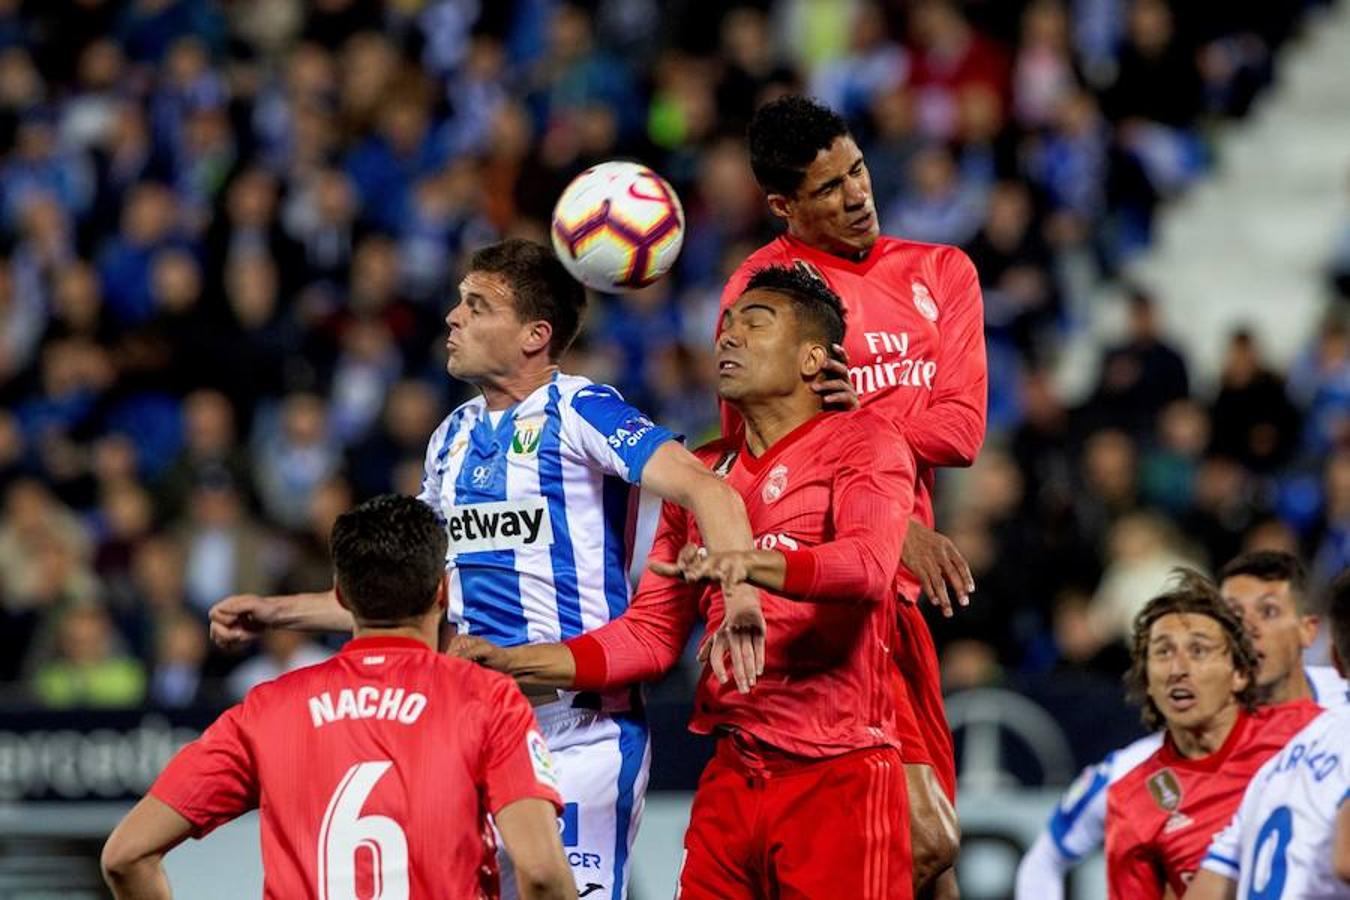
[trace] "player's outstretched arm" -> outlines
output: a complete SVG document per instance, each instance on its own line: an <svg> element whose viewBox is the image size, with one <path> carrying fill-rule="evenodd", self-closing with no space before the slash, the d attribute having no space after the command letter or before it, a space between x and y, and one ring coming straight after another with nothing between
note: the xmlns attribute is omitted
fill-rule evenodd
<svg viewBox="0 0 1350 900"><path fill-rule="evenodd" d="M1235 882L1216 872L1207 869L1203 869L1198 872L1185 893L1185 900L1236 900L1237 890Z"/></svg>
<svg viewBox="0 0 1350 900"><path fill-rule="evenodd" d="M181 814L153 796L145 796L120 822L104 845L100 861L104 879L116 900L163 900L172 896L162 864L163 856L190 834L192 826Z"/></svg>
<svg viewBox="0 0 1350 900"><path fill-rule="evenodd" d="M270 628L317 632L349 632L355 627L351 614L339 605L334 590L324 592L264 597L250 594L233 595L216 603L209 611L211 639L220 647L228 650L241 649L256 639L261 632Z"/></svg>
<svg viewBox="0 0 1350 900"><path fill-rule="evenodd" d="M1020 862L1017 869L1014 894L1015 900L1064 900L1064 879L1073 864L1056 848L1048 831L1042 831Z"/></svg>
<svg viewBox="0 0 1350 900"><path fill-rule="evenodd" d="M559 834L557 811L548 800L526 798L506 805L494 814L495 823L502 837L504 847L515 869L520 897L524 900L574 900L577 894L571 870L564 856Z"/></svg>
<svg viewBox="0 0 1350 900"><path fill-rule="evenodd" d="M575 679L576 668L573 655L566 645L558 643L523 645L509 648L497 646L482 638L470 635L455 635L450 641L447 651L449 655L465 659L512 677L523 687L532 686L558 688L571 688Z"/></svg>
<svg viewBox="0 0 1350 900"><path fill-rule="evenodd" d="M642 472L641 487L692 512L703 540L711 551L741 551L753 549L753 537L743 500L733 488L715 475L691 453L676 441L667 441L654 452Z"/></svg>

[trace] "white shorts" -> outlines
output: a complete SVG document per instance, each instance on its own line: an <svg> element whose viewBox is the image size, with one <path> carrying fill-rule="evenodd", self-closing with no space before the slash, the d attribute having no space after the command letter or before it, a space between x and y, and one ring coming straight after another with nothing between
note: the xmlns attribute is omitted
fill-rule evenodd
<svg viewBox="0 0 1350 900"><path fill-rule="evenodd" d="M565 806L560 825L565 853L576 880L578 897L593 900L623 900L627 897L631 851L642 814L650 764L649 728L642 713L610 713L573 707L570 694L566 699L534 708L542 733L553 756ZM502 900L517 900L519 894L513 870L505 852L499 852Z"/></svg>

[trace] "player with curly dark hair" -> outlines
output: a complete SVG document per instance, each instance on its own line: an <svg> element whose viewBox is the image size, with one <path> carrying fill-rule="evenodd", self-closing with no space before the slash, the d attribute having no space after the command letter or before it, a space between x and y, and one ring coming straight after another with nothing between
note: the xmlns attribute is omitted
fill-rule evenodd
<svg viewBox="0 0 1350 900"><path fill-rule="evenodd" d="M737 301L752 275L768 264L792 267L817 276L839 295L850 322L848 336L816 388L830 404L872 406L903 430L917 460L916 498L896 584L898 599L894 689L901 704L902 745L912 816L914 886L919 897L955 898L958 893L952 868L960 845L955 809L956 774L953 747L944 711L936 650L917 600L922 593L951 616L954 603L964 604L975 586L969 568L953 543L934 529L932 491L937 468L972 465L984 438L987 376L981 292L973 265L961 249L882 236L866 162L844 119L832 109L803 96L787 95L764 105L754 114L747 131L750 164L771 211L787 232L747 258L725 285L722 311ZM723 434L734 438L742 425L733 407L723 402Z"/></svg>

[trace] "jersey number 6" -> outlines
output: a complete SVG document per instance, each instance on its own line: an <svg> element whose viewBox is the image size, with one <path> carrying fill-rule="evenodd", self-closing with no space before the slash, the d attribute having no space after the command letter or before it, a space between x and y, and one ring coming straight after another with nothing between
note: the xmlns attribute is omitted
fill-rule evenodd
<svg viewBox="0 0 1350 900"><path fill-rule="evenodd" d="M357 883L357 858L359 853L368 854L373 890L361 892L374 900L408 900L410 895L407 838L398 823L386 816L373 815L361 816L361 810L379 780L392 765L389 760L356 763L345 773L328 804L319 835L318 858L318 878L319 900L358 900Z"/></svg>

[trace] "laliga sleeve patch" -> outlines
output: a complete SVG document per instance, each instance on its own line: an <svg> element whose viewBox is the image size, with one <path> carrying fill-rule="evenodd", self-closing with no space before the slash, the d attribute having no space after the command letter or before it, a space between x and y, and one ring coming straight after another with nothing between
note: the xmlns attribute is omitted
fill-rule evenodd
<svg viewBox="0 0 1350 900"><path fill-rule="evenodd" d="M542 735L534 730L529 730L526 741L532 767L537 781L560 792L560 783L553 758Z"/></svg>

